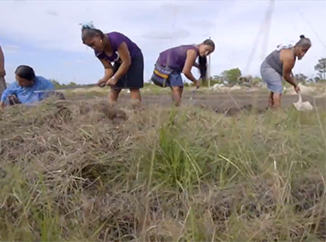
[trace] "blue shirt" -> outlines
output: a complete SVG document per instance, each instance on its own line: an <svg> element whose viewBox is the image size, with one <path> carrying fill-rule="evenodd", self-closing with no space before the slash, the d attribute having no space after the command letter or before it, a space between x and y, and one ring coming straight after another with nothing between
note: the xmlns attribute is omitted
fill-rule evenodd
<svg viewBox="0 0 326 242"><path fill-rule="evenodd" d="M44 92L34 92L37 91L43 91L54 90L54 86L53 83L41 76L36 76L34 85L29 87L23 87L18 84L18 82L16 82L12 84L4 91L3 92L1 98L1 102L5 102L8 96L15 94L19 100L22 104L28 104L32 103L37 102L43 99Z"/></svg>

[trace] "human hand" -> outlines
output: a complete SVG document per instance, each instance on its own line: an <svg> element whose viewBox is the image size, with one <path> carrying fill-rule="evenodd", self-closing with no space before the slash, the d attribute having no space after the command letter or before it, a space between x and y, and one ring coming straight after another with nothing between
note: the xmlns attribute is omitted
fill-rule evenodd
<svg viewBox="0 0 326 242"><path fill-rule="evenodd" d="M99 80L97 84L100 88L101 86L101 88L106 86L106 80L104 80L103 78Z"/></svg>
<svg viewBox="0 0 326 242"><path fill-rule="evenodd" d="M201 84L199 80L198 80L194 83L197 89L199 89L200 85Z"/></svg>
<svg viewBox="0 0 326 242"><path fill-rule="evenodd" d="M111 86L115 86L117 82L117 80L114 76L110 78L106 83L106 85Z"/></svg>
<svg viewBox="0 0 326 242"><path fill-rule="evenodd" d="M294 89L296 93L299 93L301 90L299 86L297 85L293 87L295 88Z"/></svg>

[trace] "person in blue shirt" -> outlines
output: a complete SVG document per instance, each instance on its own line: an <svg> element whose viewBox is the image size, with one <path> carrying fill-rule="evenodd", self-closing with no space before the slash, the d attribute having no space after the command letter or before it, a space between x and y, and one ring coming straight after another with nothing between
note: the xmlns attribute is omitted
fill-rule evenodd
<svg viewBox="0 0 326 242"><path fill-rule="evenodd" d="M20 104L24 104L28 105L33 103L38 102L48 97L52 94L59 94L60 99L64 99L63 94L54 92L54 86L52 82L45 78L41 76L36 76L34 70L30 67L25 65L21 65L16 68L15 74L16 82L10 85L2 94L1 98L0 107L4 107L10 105Z"/></svg>

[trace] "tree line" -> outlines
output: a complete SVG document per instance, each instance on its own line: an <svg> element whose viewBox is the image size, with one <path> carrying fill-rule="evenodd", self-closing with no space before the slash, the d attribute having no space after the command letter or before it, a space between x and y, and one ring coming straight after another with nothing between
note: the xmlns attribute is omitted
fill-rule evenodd
<svg viewBox="0 0 326 242"><path fill-rule="evenodd" d="M252 87L260 83L263 80L257 76L249 76L243 77L240 68L233 68L228 70L223 71L220 75L215 75L210 78L210 85L212 86L215 84L240 85L244 85L249 82ZM303 84L315 83L326 82L326 58L320 58L314 68L316 72L316 76L313 78L309 78L305 75L301 73L295 75L295 79L299 82ZM74 82L71 82L67 84L62 84L55 80L51 80L54 85L56 89L78 88L81 87L90 87L95 85L93 84L78 84ZM202 86L207 86L209 82L205 82ZM150 85L150 83L145 83L145 86ZM188 86L187 82L184 86Z"/></svg>
<svg viewBox="0 0 326 242"><path fill-rule="evenodd" d="M256 76L257 77L249 76L243 77L240 69L238 68L234 68L227 70L223 71L220 75L216 75L211 77L211 85L213 85L217 83L224 84L234 85L239 84L243 84L248 81L253 85L260 83L262 80L260 77ZM316 72L316 76L312 78L307 78L309 77L301 73L295 74L295 79L299 82L303 84L326 82L326 58L320 58L317 63L314 67L314 69Z"/></svg>

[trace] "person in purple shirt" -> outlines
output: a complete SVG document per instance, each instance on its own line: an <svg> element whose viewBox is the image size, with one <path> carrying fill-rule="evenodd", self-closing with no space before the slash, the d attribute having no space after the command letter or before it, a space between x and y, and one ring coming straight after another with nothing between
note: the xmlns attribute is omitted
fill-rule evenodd
<svg viewBox="0 0 326 242"><path fill-rule="evenodd" d="M192 75L191 71L192 65L198 68L200 72L200 78L204 80L206 78L207 68L207 56L212 53L215 49L215 45L213 41L208 39L198 45L183 45L168 49L160 53L155 65L155 67L151 79L156 85L163 87L169 86L172 91L172 98L174 101L176 106L180 105L182 96L183 88L183 81L181 76L181 72L182 73L199 88L201 82ZM195 62L198 57L198 63Z"/></svg>
<svg viewBox="0 0 326 242"><path fill-rule="evenodd" d="M122 89L126 88L130 90L131 99L134 104L139 104L141 100L140 90L144 85L144 63L142 51L136 44L123 34L118 32L111 32L104 34L101 30L94 28L93 24L82 24L82 40L84 44L94 49L95 55L102 63L105 69L105 76L97 82L100 87L106 86L110 86L111 88L109 99L110 104L115 104Z"/></svg>

